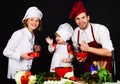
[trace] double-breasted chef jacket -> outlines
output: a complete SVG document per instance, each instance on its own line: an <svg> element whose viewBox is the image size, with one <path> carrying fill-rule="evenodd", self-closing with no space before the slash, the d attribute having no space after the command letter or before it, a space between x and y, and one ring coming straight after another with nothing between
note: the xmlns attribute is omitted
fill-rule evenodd
<svg viewBox="0 0 120 84"><path fill-rule="evenodd" d="M20 29L14 32L8 42L3 52L4 56L8 57L9 58L8 62L9 60L8 65L8 72L7 77L11 79L11 78L14 79L14 77L17 71L31 70L30 69L32 64L32 60L30 60L20 59L20 55L24 53L26 53L33 52L33 48L35 37L36 36L32 36L32 35L28 29L28 28L25 27L25 28Z"/></svg>

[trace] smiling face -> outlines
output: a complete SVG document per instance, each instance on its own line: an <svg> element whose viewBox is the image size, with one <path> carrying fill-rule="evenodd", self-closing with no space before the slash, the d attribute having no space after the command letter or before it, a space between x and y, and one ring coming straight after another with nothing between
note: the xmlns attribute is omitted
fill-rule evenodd
<svg viewBox="0 0 120 84"><path fill-rule="evenodd" d="M87 28L89 21L90 18L89 17L86 13L87 12L83 12L81 13L75 17L75 21L78 26L82 29L85 30Z"/></svg>
<svg viewBox="0 0 120 84"><path fill-rule="evenodd" d="M31 32L36 29L37 29L37 28L39 25L39 19L36 17L30 17L32 18L28 18L27 21L27 26L30 31Z"/></svg>
<svg viewBox="0 0 120 84"><path fill-rule="evenodd" d="M61 36L59 34L55 33L56 38L55 38L57 43L62 44L66 42L61 38Z"/></svg>

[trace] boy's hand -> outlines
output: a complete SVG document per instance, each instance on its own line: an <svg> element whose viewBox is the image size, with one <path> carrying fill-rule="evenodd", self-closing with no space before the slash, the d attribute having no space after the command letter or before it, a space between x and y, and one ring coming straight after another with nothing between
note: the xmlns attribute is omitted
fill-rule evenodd
<svg viewBox="0 0 120 84"><path fill-rule="evenodd" d="M46 36L46 41L49 45L53 45L53 39L52 39L48 36L47 38Z"/></svg>
<svg viewBox="0 0 120 84"><path fill-rule="evenodd" d="M62 62L67 63L73 62L72 61L72 59L70 58L62 58Z"/></svg>

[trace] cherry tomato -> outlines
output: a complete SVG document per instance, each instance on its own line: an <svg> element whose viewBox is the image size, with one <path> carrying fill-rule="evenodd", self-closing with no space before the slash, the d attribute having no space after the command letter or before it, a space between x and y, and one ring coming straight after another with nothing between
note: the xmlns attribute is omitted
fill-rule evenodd
<svg viewBox="0 0 120 84"><path fill-rule="evenodd" d="M74 76L72 76L68 79L74 81L80 81L82 79Z"/></svg>

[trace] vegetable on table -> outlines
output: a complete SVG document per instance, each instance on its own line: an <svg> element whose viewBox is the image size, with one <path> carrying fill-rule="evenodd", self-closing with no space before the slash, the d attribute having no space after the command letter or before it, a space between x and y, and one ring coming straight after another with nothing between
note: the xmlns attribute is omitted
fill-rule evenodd
<svg viewBox="0 0 120 84"><path fill-rule="evenodd" d="M21 84L28 84L29 78L25 76L21 76Z"/></svg>
<svg viewBox="0 0 120 84"><path fill-rule="evenodd" d="M35 84L37 79L36 76L37 75L31 75L33 74L29 71L19 71L15 74L15 78L16 84Z"/></svg>
<svg viewBox="0 0 120 84"><path fill-rule="evenodd" d="M88 82L88 84L93 84L94 83L101 84L107 82L108 82L112 83L113 81L112 76L111 76L109 71L104 68L99 68L97 71L97 73L92 74L89 72L87 72L82 75L82 79L86 82Z"/></svg>

